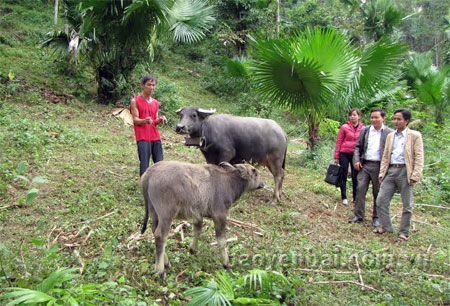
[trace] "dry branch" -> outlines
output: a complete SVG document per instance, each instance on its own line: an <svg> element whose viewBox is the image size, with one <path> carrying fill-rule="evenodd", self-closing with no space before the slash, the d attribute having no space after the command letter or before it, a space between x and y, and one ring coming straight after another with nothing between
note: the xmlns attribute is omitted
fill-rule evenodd
<svg viewBox="0 0 450 306"><path fill-rule="evenodd" d="M382 292L370 286L359 283L355 281L321 281L319 282L312 282L312 284L354 284L362 287L371 290L379 292Z"/></svg>
<svg viewBox="0 0 450 306"><path fill-rule="evenodd" d="M301 268L299 269L294 269L302 272L320 273L327 274L354 274L357 272L349 271L335 271L321 270L307 269Z"/></svg>
<svg viewBox="0 0 450 306"><path fill-rule="evenodd" d="M233 237L228 239L227 238L226 243L230 243L238 240L238 239L237 237ZM216 240L215 242L210 243L211 246L217 245L218 244Z"/></svg>
<svg viewBox="0 0 450 306"><path fill-rule="evenodd" d="M256 224L247 223L231 218L227 218L228 222L239 227L251 230L252 232L258 236L264 236L263 232L265 231L261 229L261 228L255 225Z"/></svg>
<svg viewBox="0 0 450 306"><path fill-rule="evenodd" d="M362 289L362 290L366 289L363 287L365 286L364 281L362 277L361 270L359 264L358 257L354 258L356 259L356 264L358 271L358 273L361 285L363 286Z"/></svg>
<svg viewBox="0 0 450 306"><path fill-rule="evenodd" d="M418 206L430 207L434 208L445 209L450 210L450 207L441 206L437 205L421 204L415 204L413 205Z"/></svg>
<svg viewBox="0 0 450 306"><path fill-rule="evenodd" d="M98 220L105 218L116 213L117 213L118 210L115 210L111 212L99 217L92 219L80 222L79 223L75 223L74 226L77 225L83 224Z"/></svg>

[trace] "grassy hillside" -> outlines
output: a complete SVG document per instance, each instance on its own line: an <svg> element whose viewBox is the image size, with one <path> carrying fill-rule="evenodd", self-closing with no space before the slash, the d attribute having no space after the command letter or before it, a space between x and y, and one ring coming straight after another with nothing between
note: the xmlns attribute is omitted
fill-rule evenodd
<svg viewBox="0 0 450 306"><path fill-rule="evenodd" d="M61 71L58 64L47 50L39 48L38 43L51 26L51 5L45 10L35 10L31 1L19 6L6 2L0 5L0 73L2 85L0 113L0 294L7 292L6 287L20 287L33 289L52 272L62 267L76 267L78 277L60 286L82 302L82 284L98 283L108 300L96 304L122 305L187 304L185 290L205 283L221 266L217 246L210 246L215 241L212 221L206 221L197 256L189 255L188 248L192 235L192 227L188 226L183 235L177 234L170 238L166 249L172 264L166 283L159 281L153 273L154 245L151 238L136 240L144 214L143 200L138 177L138 160L133 130L111 116L112 107L94 103L89 70L84 77L75 78ZM287 160L287 173L283 187L282 203L277 206L267 206L273 187L272 177L266 168L260 169L268 188L244 195L230 212L230 217L258 225L264 231L262 237L230 224L227 236L238 240L228 243L235 278L254 268L281 271L290 283L282 288L272 288L270 294L288 305L315 304L410 304L421 305L450 303L450 272L448 231L450 227L448 210L418 208L414 211L412 237L407 243L398 243L394 235L375 236L368 221L363 225L350 225L346 222L352 215L352 209L339 205L339 191L323 182L326 160L312 162L303 152L305 145L301 138L290 137ZM155 68L160 81L158 87L169 95L176 95L176 103L215 107L221 112L233 112L233 104L225 97L215 96L203 88L196 73L202 73L200 67L177 56L168 56L164 64ZM161 128L165 159L204 163L198 149L183 147L183 138L173 132L174 118L168 125ZM400 197L396 195L391 206L394 226L398 228L401 211ZM332 146L323 146L318 153L330 157ZM286 119L278 119L287 130L296 124ZM4 83L10 71L16 77L8 84ZM368 211L372 204L368 198Z"/></svg>

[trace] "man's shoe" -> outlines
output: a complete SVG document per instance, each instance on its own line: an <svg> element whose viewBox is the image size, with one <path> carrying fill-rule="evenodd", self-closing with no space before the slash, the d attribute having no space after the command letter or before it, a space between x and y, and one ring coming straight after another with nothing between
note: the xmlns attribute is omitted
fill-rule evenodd
<svg viewBox="0 0 450 306"><path fill-rule="evenodd" d="M355 217L347 222L352 223L362 223L363 221L363 220L357 217Z"/></svg>
<svg viewBox="0 0 450 306"><path fill-rule="evenodd" d="M343 199L342 202L342 203L344 206L348 206L349 204L347 199Z"/></svg>
<svg viewBox="0 0 450 306"><path fill-rule="evenodd" d="M378 219L376 219L374 220L372 225L374 226L372 227L379 227L380 225L380 223Z"/></svg>

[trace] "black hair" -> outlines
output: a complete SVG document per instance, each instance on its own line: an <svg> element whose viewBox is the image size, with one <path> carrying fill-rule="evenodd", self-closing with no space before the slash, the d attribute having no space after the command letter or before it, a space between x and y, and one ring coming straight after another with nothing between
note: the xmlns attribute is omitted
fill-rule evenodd
<svg viewBox="0 0 450 306"><path fill-rule="evenodd" d="M360 109L356 108L352 108L348 113L348 117L349 116L354 112L356 112L359 116L360 117L361 117L361 113Z"/></svg>
<svg viewBox="0 0 450 306"><path fill-rule="evenodd" d="M408 121L408 123L410 122L411 118L411 112L409 110L403 109L398 109L394 111L394 114L398 113L402 113L403 118Z"/></svg>
<svg viewBox="0 0 450 306"><path fill-rule="evenodd" d="M374 108L376 109L372 109L370 113L372 114L374 112L380 112L380 114L382 118L385 118L386 113L385 112L385 111L380 108Z"/></svg>
<svg viewBox="0 0 450 306"><path fill-rule="evenodd" d="M150 81L155 81L155 85L157 82L157 81L156 77L152 74L147 74L142 77L141 84L145 85L147 81L152 80Z"/></svg>

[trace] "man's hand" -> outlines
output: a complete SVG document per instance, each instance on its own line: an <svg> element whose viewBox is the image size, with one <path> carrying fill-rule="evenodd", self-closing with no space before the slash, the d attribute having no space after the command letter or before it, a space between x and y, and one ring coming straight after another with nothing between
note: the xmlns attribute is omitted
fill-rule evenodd
<svg viewBox="0 0 450 306"><path fill-rule="evenodd" d="M152 124L153 121L152 121L151 117L146 117L145 119L145 123L148 124Z"/></svg>
<svg viewBox="0 0 450 306"><path fill-rule="evenodd" d="M339 164L339 159L334 159L334 163L337 164Z"/></svg>
<svg viewBox="0 0 450 306"><path fill-rule="evenodd" d="M162 123L168 124L166 123L168 122L167 118L163 115L159 117Z"/></svg>
<svg viewBox="0 0 450 306"><path fill-rule="evenodd" d="M357 162L354 164L354 168L358 171L360 171L362 169L362 165L361 162Z"/></svg>
<svg viewBox="0 0 450 306"><path fill-rule="evenodd" d="M417 183L417 181L413 179L410 179L410 185L415 185L413 184Z"/></svg>
<svg viewBox="0 0 450 306"><path fill-rule="evenodd" d="M379 183L381 184L383 180L383 177L379 177Z"/></svg>

